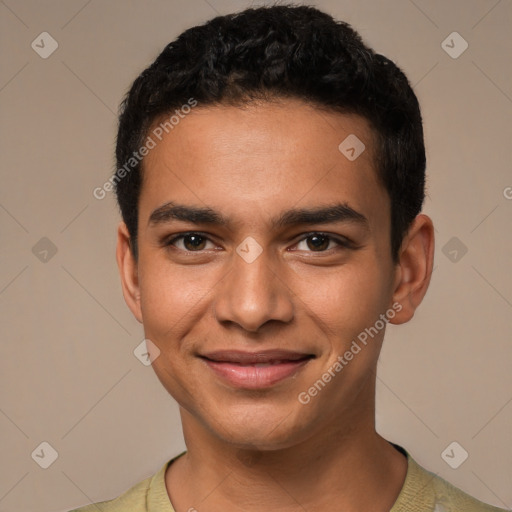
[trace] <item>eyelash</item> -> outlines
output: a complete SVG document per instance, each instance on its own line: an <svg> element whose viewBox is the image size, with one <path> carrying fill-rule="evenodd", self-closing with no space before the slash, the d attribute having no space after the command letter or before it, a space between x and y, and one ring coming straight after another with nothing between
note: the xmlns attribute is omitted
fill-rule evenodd
<svg viewBox="0 0 512 512"><path fill-rule="evenodd" d="M339 245L334 249L347 249L354 248L352 242L347 239L336 237L330 234L317 231L305 233L301 239L297 243L297 244L316 235L319 235L337 243ZM164 240L163 244L165 247L174 246L176 241L190 235L197 235L208 241L213 242L207 235L201 232L193 231L192 231L179 234L169 239ZM208 249L203 249L196 251L191 251L184 249L177 249L190 254L198 253L200 254ZM332 248L320 251L306 251L313 253L327 253L333 250Z"/></svg>

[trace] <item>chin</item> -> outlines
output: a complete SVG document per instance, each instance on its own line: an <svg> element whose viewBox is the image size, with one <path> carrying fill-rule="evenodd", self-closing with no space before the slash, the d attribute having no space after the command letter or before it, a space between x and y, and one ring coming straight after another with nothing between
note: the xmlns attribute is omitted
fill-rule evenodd
<svg viewBox="0 0 512 512"><path fill-rule="evenodd" d="M244 407L238 406L236 410L226 411L224 415L212 422L213 417L209 414L206 415L209 430L224 441L240 449L249 450L269 451L285 449L295 445L306 439L313 429L304 416L304 410L287 409L277 404L273 407L263 406L248 406Z"/></svg>

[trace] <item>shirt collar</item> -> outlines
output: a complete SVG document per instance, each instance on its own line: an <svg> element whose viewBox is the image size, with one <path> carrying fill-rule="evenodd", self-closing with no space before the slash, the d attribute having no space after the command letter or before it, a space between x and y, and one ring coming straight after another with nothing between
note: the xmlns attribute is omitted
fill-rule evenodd
<svg viewBox="0 0 512 512"><path fill-rule="evenodd" d="M435 499L432 493L431 481L435 479L436 475L425 470L420 466L416 462L404 448L398 445L391 443L396 449L406 455L408 465L405 480L402 488L390 512L408 512L411 510L434 510L435 503ZM187 452L185 451L165 463L155 475L151 478L147 495L147 512L175 512L168 495L165 483L165 473L168 466L178 458Z"/></svg>

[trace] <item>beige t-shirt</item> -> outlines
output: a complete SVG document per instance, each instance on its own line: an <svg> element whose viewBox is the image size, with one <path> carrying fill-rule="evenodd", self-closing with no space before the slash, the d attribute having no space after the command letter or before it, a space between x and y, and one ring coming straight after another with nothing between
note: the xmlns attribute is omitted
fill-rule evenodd
<svg viewBox="0 0 512 512"><path fill-rule="evenodd" d="M407 456L408 467L403 487L390 512L506 512L505 509L497 508L486 504L470 496L434 474L426 470L416 463L407 451L398 445L393 445ZM142 481L115 499L85 506L69 512L175 512L170 500L166 489L164 477L167 466L186 452L184 452L164 464L156 474ZM193 512L195 510L192 506L189 510Z"/></svg>

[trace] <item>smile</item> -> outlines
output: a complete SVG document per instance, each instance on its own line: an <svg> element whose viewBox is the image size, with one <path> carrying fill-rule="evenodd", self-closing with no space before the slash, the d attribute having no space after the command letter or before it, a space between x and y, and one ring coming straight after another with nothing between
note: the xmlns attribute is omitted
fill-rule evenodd
<svg viewBox="0 0 512 512"><path fill-rule="evenodd" d="M294 375L304 367L315 356L311 354L298 353L279 350L272 350L263 352L253 353L237 351L220 351L208 354L201 357L218 378L235 387L247 389L261 389L270 387Z"/></svg>

